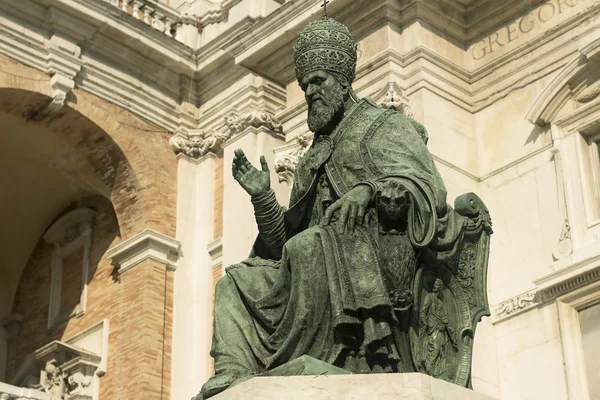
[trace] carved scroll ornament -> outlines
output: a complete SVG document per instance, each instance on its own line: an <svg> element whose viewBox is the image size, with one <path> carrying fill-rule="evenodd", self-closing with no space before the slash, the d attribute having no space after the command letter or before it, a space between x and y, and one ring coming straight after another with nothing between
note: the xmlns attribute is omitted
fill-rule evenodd
<svg viewBox="0 0 600 400"><path fill-rule="evenodd" d="M170 140L170 144L173 150L176 154L182 153L191 158L198 159L202 157L211 151L218 151L221 146L235 135L240 133L249 127L257 128L264 127L274 134L279 135L283 133L282 125L273 115L266 111L258 110L252 110L240 115L233 113L225 117L225 124L224 129L218 130L180 130L176 132Z"/></svg>
<svg viewBox="0 0 600 400"><path fill-rule="evenodd" d="M314 136L313 132L307 132L297 136L295 139L297 143L298 147L294 148L292 151L277 158L275 162L275 170L279 177L279 182L285 182L292 186L296 167L300 158L304 155L312 143Z"/></svg>

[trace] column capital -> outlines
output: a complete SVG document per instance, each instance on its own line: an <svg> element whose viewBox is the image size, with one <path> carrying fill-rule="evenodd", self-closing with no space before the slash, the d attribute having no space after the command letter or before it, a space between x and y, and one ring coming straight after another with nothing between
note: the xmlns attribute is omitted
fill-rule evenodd
<svg viewBox="0 0 600 400"><path fill-rule="evenodd" d="M192 130L184 129L180 129L176 131L170 140L171 147L176 154L182 154L193 159L198 160L210 153L217 153L222 149L223 145L235 136L239 135L250 128L263 128L270 132L273 136L283 136L283 130L282 125L278 120L271 112L265 110L255 109L250 109L240 113L233 112L224 117L224 123L222 127L211 130L196 129Z"/></svg>
<svg viewBox="0 0 600 400"><path fill-rule="evenodd" d="M285 182L291 186L294 178L296 166L299 160L308 150L312 143L314 137L313 133L309 131L299 135L289 143L281 147L274 149L275 155L275 170L278 175L279 182Z"/></svg>

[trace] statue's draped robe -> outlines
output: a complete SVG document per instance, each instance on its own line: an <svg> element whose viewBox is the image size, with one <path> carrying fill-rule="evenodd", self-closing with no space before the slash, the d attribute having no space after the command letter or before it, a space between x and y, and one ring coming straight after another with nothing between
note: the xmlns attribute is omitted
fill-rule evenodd
<svg viewBox="0 0 600 400"><path fill-rule="evenodd" d="M388 179L400 179L411 192L407 237L397 236L399 247L410 238L409 251L429 245L434 237L439 218L444 218L447 209L445 188L422 138L408 119L395 111L381 109L366 98L348 111L331 135L316 138L311 148L298 164L289 209L285 213L287 239L280 252L273 253L264 246L259 235L250 259L228 268L226 275L217 284L212 352L217 376L205 385L205 392L217 387L220 379L226 380L259 373L305 355L357 372L396 372L401 353L394 344L392 329L398 323L390 299L389 265L381 265L381 256L387 249L379 247L380 237L376 211L370 205L368 223L351 233L338 234L336 221L328 226L320 226L325 207L359 184L370 184Z"/></svg>

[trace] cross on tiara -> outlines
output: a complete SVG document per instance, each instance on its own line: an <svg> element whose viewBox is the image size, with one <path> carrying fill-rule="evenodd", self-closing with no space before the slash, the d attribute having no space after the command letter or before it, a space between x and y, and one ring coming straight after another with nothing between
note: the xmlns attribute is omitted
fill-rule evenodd
<svg viewBox="0 0 600 400"><path fill-rule="evenodd" d="M321 6L323 9L324 14L323 15L324 18L328 18L327 17L326 5L330 3L330 1L328 0L324 0L323 6L322 4Z"/></svg>

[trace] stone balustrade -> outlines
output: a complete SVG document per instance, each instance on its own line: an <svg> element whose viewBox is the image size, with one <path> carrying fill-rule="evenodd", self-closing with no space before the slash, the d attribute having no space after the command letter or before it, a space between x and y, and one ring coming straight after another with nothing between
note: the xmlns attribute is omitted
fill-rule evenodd
<svg viewBox="0 0 600 400"><path fill-rule="evenodd" d="M150 26L156 30L176 39L181 42L185 42L177 33L181 26L189 22L179 12L162 1L150 0L104 0L104 1L126 13Z"/></svg>
<svg viewBox="0 0 600 400"><path fill-rule="evenodd" d="M4 383L0 382L0 400L51 400L51 396L47 394L38 390L18 387L14 386Z"/></svg>

